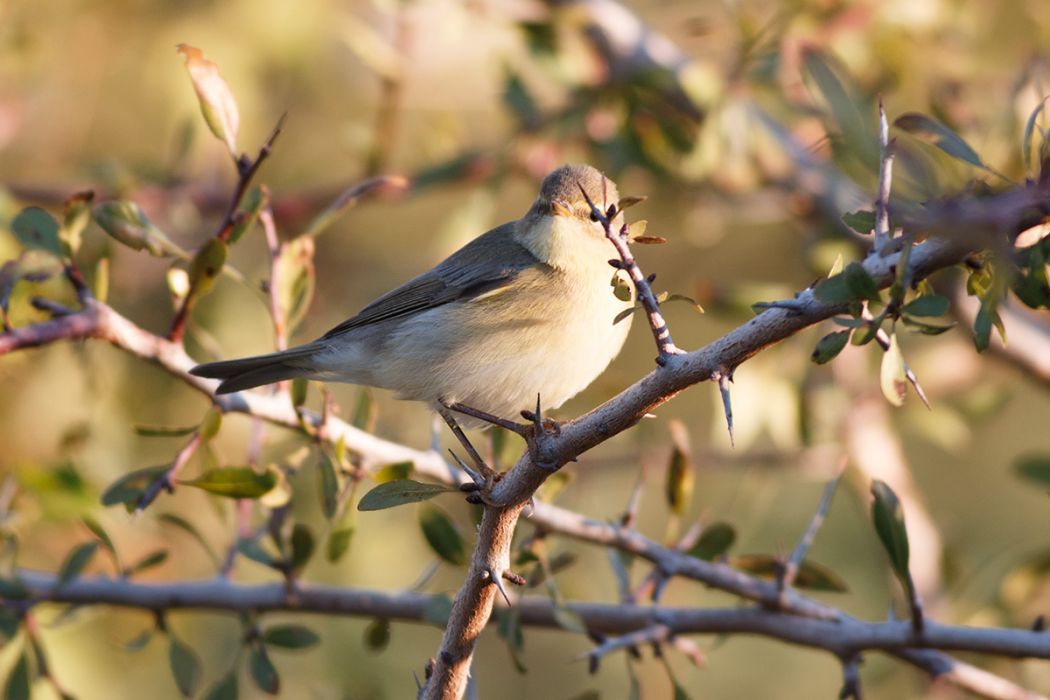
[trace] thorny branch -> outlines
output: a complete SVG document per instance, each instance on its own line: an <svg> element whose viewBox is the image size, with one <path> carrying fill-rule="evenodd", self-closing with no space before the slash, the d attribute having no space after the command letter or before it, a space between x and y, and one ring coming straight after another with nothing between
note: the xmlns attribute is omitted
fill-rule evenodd
<svg viewBox="0 0 1050 700"><path fill-rule="evenodd" d="M757 352L813 324L841 312L841 305L821 302L808 289L798 295L791 309L771 308L720 339L697 351L671 356L666 363L610 401L570 423L544 443L544 460L560 465L638 422L642 417L686 387L708 379L728 366L733 369ZM510 538L520 512L549 471L537 467L528 456L493 488L492 500L500 506L487 508L472 568L449 621L447 639L436 662L432 688L444 688L451 698L463 688L456 679L465 679L476 638L487 621L495 593L491 573L507 571ZM180 346L145 331L104 304L90 299L83 310L48 321L0 334L0 353L76 338L101 338L139 357L151 360L210 398L221 410L246 413L298 430L301 420L285 397L251 392L214 397L215 382L188 375L193 363ZM788 590L781 597L775 584L750 577L723 565L699 561L659 546L633 531L587 520L579 515L540 503L531 517L536 527L636 553L657 564L669 575L686 576L755 601L780 614L787 612L833 623L848 619L843 613ZM445 481L461 481L466 478L433 453L422 453L381 440L329 416L323 432L328 440L345 439L348 448L361 454L366 465L413 459L417 472ZM984 245L984 240L958 233L951 239L933 238L915 247L909 261L912 278L918 280L939 269L953 265ZM932 672L944 674L956 662L924 650L903 650L897 655ZM898 253L882 257L871 256L864 264L868 273L883 287L892 283ZM956 676L956 682L967 683L974 673ZM305 419L317 425L318 417L307 414Z"/></svg>

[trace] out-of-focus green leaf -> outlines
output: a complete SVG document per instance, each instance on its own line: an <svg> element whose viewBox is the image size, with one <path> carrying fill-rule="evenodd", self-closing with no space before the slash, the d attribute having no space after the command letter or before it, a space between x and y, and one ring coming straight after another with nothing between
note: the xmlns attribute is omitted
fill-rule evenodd
<svg viewBox="0 0 1050 700"><path fill-rule="evenodd" d="M335 514L338 506L339 484L334 464L324 449L318 449L318 481L319 495L323 513L326 519L331 519Z"/></svg>
<svg viewBox="0 0 1050 700"><path fill-rule="evenodd" d="M884 395L891 405L898 407L903 405L907 390L907 381L903 355L900 350L895 333L890 335L890 344L883 354L880 373L880 386Z"/></svg>
<svg viewBox="0 0 1050 700"><path fill-rule="evenodd" d="M162 564L167 560L169 553L167 549L160 549L152 552L144 557L134 564L129 567L123 572L125 577L130 577L156 567Z"/></svg>
<svg viewBox="0 0 1050 700"><path fill-rule="evenodd" d="M525 85L519 74L508 67L504 70L503 92L502 96L503 102L519 123L526 126L534 125L541 114L535 101Z"/></svg>
<svg viewBox="0 0 1050 700"><path fill-rule="evenodd" d="M92 216L96 223L110 236L135 250L145 250L155 257L174 256L185 257L189 255L171 241L151 223L136 203L124 200L101 202L92 211Z"/></svg>
<svg viewBox="0 0 1050 700"><path fill-rule="evenodd" d="M61 586L74 580L80 575L98 549L99 542L94 541L81 544L74 548L66 558L59 571L57 579L57 585Z"/></svg>
<svg viewBox="0 0 1050 700"><path fill-rule="evenodd" d="M564 630L580 634L587 634L587 629L581 616L576 612L568 608L554 600L553 616L556 623Z"/></svg>
<svg viewBox="0 0 1050 700"><path fill-rule="evenodd" d="M236 669L229 672L213 685L209 689L203 697L203 700L237 700L238 696L238 675Z"/></svg>
<svg viewBox="0 0 1050 700"><path fill-rule="evenodd" d="M1046 105L1047 101L1050 97L1044 97L1027 118L1022 141L1022 153L1024 169L1026 173L1032 173L1031 150L1031 143L1037 120L1042 113Z"/></svg>
<svg viewBox="0 0 1050 700"><path fill-rule="evenodd" d="M202 489L214 494L232 498L243 498L252 499L261 497L275 487L278 482L278 476L275 468L270 467L260 473L248 465L242 467L225 467L208 470L200 476L192 480L178 480L180 484Z"/></svg>
<svg viewBox="0 0 1050 700"><path fill-rule="evenodd" d="M240 540L237 544L238 552L247 558L268 567L274 567L277 561L277 557L272 553L256 538Z"/></svg>
<svg viewBox="0 0 1050 700"><path fill-rule="evenodd" d="M300 377L292 380L290 393L292 405L297 409L304 405L307 398L309 387L309 380Z"/></svg>
<svg viewBox="0 0 1050 700"><path fill-rule="evenodd" d="M829 333L820 339L811 354L811 360L817 364L824 364L830 361L839 354L848 342L850 334L849 330L835 332Z"/></svg>
<svg viewBox="0 0 1050 700"><path fill-rule="evenodd" d="M291 550L290 565L293 570L301 570L308 562L314 553L315 547L315 543L313 535L309 527L302 523L296 523L293 528L290 540Z"/></svg>
<svg viewBox="0 0 1050 700"><path fill-rule="evenodd" d="M184 44L178 44L177 51L184 57L187 70L199 101L201 112L211 132L220 140L224 142L233 158L237 158L237 140L239 128L239 113L236 101L228 85L219 73L218 66L206 58L200 49Z"/></svg>
<svg viewBox="0 0 1050 700"><path fill-rule="evenodd" d="M850 212L842 216L842 220L845 224L858 233L866 235L871 234L875 226L875 216L873 211L867 210L857 210L859 211Z"/></svg>
<svg viewBox="0 0 1050 700"><path fill-rule="evenodd" d="M151 627L144 630L133 638L122 645L122 648L126 651L133 653L143 650L149 643L152 639L155 630Z"/></svg>
<svg viewBox="0 0 1050 700"><path fill-rule="evenodd" d="M347 527L334 530L329 534L327 542L326 557L329 562L334 563L339 561L349 548L354 532L354 527Z"/></svg>
<svg viewBox="0 0 1050 700"><path fill-rule="evenodd" d="M126 473L119 479L108 486L102 493L102 506L115 506L121 503L133 510L146 488L167 471L170 465L163 464L153 467L148 467Z"/></svg>
<svg viewBox="0 0 1050 700"><path fill-rule="evenodd" d="M277 670L270 659L265 646L258 644L251 647L249 655L249 669L252 677L258 688L271 695L277 695L280 691L280 678Z"/></svg>
<svg viewBox="0 0 1050 700"><path fill-rule="evenodd" d="M447 493L455 490L450 487L438 484L422 483L406 479L379 484L367 493L359 502L357 507L358 511L368 511L379 510L427 500L443 493Z"/></svg>
<svg viewBox="0 0 1050 700"><path fill-rule="evenodd" d="M4 700L30 700L31 696L31 684L30 669L28 653L24 649L15 664L7 680L4 690Z"/></svg>
<svg viewBox="0 0 1050 700"><path fill-rule="evenodd" d="M294 624L273 625L263 631L262 640L265 644L283 649L298 650L312 647L320 643L320 637L311 629L302 625Z"/></svg>
<svg viewBox="0 0 1050 700"><path fill-rule="evenodd" d="M156 517L160 522L168 524L185 532L195 540L206 552L214 565L218 567L222 562L212 547L196 528L193 524L180 516L170 513L163 513Z"/></svg>
<svg viewBox="0 0 1050 700"><path fill-rule="evenodd" d="M913 318L909 317L903 317L901 319L905 326L926 335L939 335L955 327L957 324L953 322L945 325L933 325L917 321Z"/></svg>
<svg viewBox="0 0 1050 700"><path fill-rule="evenodd" d="M21 617L11 609L3 607L0 610L0 644L5 644L17 634L21 625Z"/></svg>
<svg viewBox="0 0 1050 700"><path fill-rule="evenodd" d="M265 185L253 187L242 201L234 218L234 223L227 241L230 246L234 245L256 222L262 209L269 204L269 192Z"/></svg>
<svg viewBox="0 0 1050 700"><path fill-rule="evenodd" d="M218 433L221 428L223 417L223 413L214 407L210 407L206 413L200 425L200 433L201 439L206 441L214 438Z"/></svg>
<svg viewBox="0 0 1050 700"><path fill-rule="evenodd" d="M284 244L277 261L278 279L278 307L289 332L296 328L308 309L314 293L315 283L314 253L315 249L314 239L308 236L299 236Z"/></svg>
<svg viewBox="0 0 1050 700"><path fill-rule="evenodd" d="M807 48L802 55L803 74L810 79L829 107L835 123L841 132L847 147L865 160L874 163L877 156L877 147L870 119L866 119L859 107L855 89L843 82L839 74L845 72L837 67L833 67L833 60L815 48Z"/></svg>
<svg viewBox="0 0 1050 700"><path fill-rule="evenodd" d="M380 484L393 481L406 480L412 472L415 464L411 461L405 461L387 465L377 470L373 475L375 481Z"/></svg>
<svg viewBox="0 0 1050 700"><path fill-rule="evenodd" d="M10 227L21 244L28 249L37 249L44 250L58 257L65 257L65 250L59 236L59 227L57 221L46 211L38 207L29 207L19 212L11 222Z"/></svg>
<svg viewBox="0 0 1050 700"><path fill-rule="evenodd" d="M503 609L494 611L498 635L506 641L512 663L518 673L523 674L527 672L522 657L522 653L524 649L524 635L520 619L520 611L516 609Z"/></svg>
<svg viewBox="0 0 1050 700"><path fill-rule="evenodd" d="M993 326L997 328L1004 343L1006 339L1004 326L997 310L997 302L989 296L982 299L979 309L974 322L974 342L979 353L987 350L990 344L991 330Z"/></svg>
<svg viewBox="0 0 1050 700"><path fill-rule="evenodd" d="M391 633L391 628L389 619L383 618L377 618L369 623L364 632L364 639L366 647L371 651L377 653L382 652L389 644Z"/></svg>
<svg viewBox="0 0 1050 700"><path fill-rule="evenodd" d="M694 478L694 468L691 458L688 432L682 422L676 419L669 424L673 445L672 453L668 468L665 492L667 502L672 512L680 517L691 504Z"/></svg>
<svg viewBox="0 0 1050 700"><path fill-rule="evenodd" d="M195 254L190 265L189 273L191 286L194 295L201 296L209 292L224 266L228 252L227 244L221 240L214 238L207 241Z"/></svg>
<svg viewBox="0 0 1050 700"><path fill-rule="evenodd" d="M877 534L889 557L892 569L906 591L912 592L912 584L909 569L910 550L903 512L898 498L893 490L883 481L873 480L870 490L873 496L872 509L872 519Z"/></svg>
<svg viewBox="0 0 1050 700"><path fill-rule="evenodd" d="M202 674L201 663L196 653L187 645L172 635L170 639L169 652L169 662L177 687L183 696L189 698L194 696L199 688Z"/></svg>
<svg viewBox="0 0 1050 700"><path fill-rule="evenodd" d="M186 426L164 426L154 425L134 424L133 429L136 434L143 437L180 437L188 435L196 431L200 427L196 425Z"/></svg>
<svg viewBox="0 0 1050 700"><path fill-rule="evenodd" d="M370 387L361 387L358 393L357 398L352 417L351 423L356 427L367 432L374 431L377 418L378 408L373 392Z"/></svg>
<svg viewBox="0 0 1050 700"><path fill-rule="evenodd" d="M908 315L922 317L936 317L944 315L950 307L950 300L940 295L933 294L919 297L901 308L901 312Z"/></svg>
<svg viewBox="0 0 1050 700"><path fill-rule="evenodd" d="M1025 455L1016 461L1014 467L1018 474L1045 487L1050 487L1050 453L1044 453L1042 454L1031 454Z"/></svg>
<svg viewBox="0 0 1050 700"><path fill-rule="evenodd" d="M440 508L426 503L419 511L419 522L426 540L436 554L448 563L457 566L464 564L467 560L465 544L461 535L448 516Z"/></svg>
<svg viewBox="0 0 1050 700"><path fill-rule="evenodd" d="M59 236L63 244L66 257L70 257L79 250L83 231L91 219L91 206L94 196L93 191L83 191L74 194L64 202L63 220L59 232Z"/></svg>
<svg viewBox="0 0 1050 700"><path fill-rule="evenodd" d="M986 167L978 155L961 137L948 127L934 118L918 113L907 113L897 118L894 122L894 126L934 145L946 153L956 158L982 168Z"/></svg>
<svg viewBox="0 0 1050 700"><path fill-rule="evenodd" d="M707 561L712 561L726 553L735 541L736 537L735 529L729 524L725 522L715 522L703 528L700 537L694 546L687 551L688 555Z"/></svg>
<svg viewBox="0 0 1050 700"><path fill-rule="evenodd" d="M87 528L98 538L101 543L111 554L116 555L116 550L113 541L105 530L97 520L89 516L85 516L81 520Z"/></svg>
<svg viewBox="0 0 1050 700"><path fill-rule="evenodd" d="M847 592L848 588L843 579L826 567L805 558L800 564L796 574L795 587L802 589L832 592ZM731 565L735 568L763 578L774 579L780 574L785 565L783 561L773 555L763 554L748 554L731 557Z"/></svg>

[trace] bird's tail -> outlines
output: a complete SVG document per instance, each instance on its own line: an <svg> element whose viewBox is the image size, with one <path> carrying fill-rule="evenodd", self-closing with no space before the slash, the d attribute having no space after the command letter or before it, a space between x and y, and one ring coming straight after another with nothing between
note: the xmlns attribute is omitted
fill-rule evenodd
<svg viewBox="0 0 1050 700"><path fill-rule="evenodd" d="M310 344L283 351L250 357L201 364L191 369L190 373L196 376L218 379L222 380L217 390L217 394L226 394L280 381L310 376L316 373L312 368L309 359L320 349Z"/></svg>

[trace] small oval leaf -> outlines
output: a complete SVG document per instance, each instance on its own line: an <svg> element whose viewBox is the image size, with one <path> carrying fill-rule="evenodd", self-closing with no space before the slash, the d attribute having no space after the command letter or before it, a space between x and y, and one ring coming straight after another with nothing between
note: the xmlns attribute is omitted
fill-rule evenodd
<svg viewBox="0 0 1050 700"><path fill-rule="evenodd" d="M320 641L320 637L310 629L304 626L296 624L287 624L283 625L275 625L268 628L262 633L262 641L268 645L292 650L305 649L317 645Z"/></svg>
<svg viewBox="0 0 1050 700"><path fill-rule="evenodd" d="M356 507L360 511L374 511L427 500L441 494L455 490L445 485L423 483L405 479L380 484L363 496Z"/></svg>
<svg viewBox="0 0 1050 700"><path fill-rule="evenodd" d="M448 563L458 566L466 562L466 548L462 537L448 516L438 507L428 504L420 509L419 520L422 531L428 543L436 554Z"/></svg>
<svg viewBox="0 0 1050 700"><path fill-rule="evenodd" d="M275 468L271 467L262 472L255 471L251 466L242 467L223 467L209 470L194 480L179 480L180 484L202 489L214 494L232 498L246 498L251 499L258 498L267 493L277 485L278 479Z"/></svg>

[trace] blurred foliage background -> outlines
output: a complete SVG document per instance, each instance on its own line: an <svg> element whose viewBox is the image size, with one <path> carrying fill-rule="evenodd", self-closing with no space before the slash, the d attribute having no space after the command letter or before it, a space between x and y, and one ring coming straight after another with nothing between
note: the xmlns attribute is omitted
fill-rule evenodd
<svg viewBox="0 0 1050 700"><path fill-rule="evenodd" d="M685 303L666 306L677 344L693 349L751 318L751 303L786 297L826 273L837 255L862 255L838 217L870 203L875 177L875 96L881 94L891 119L912 110L933 115L963 135L991 168L1016 181L1026 176L1022 140L1026 120L1048 91L1050 16L1038 0L1001 2L613 2L281 1L9 0L0 6L0 259L14 258L20 248L6 226L23 205L36 203L59 212L63 198L80 189L135 200L171 239L191 250L212 236L234 181L227 152L206 130L175 44L192 43L218 64L241 106L241 148L253 154L285 111L286 127L257 181L269 184L282 237L293 237L340 191L375 173L411 176L410 191L363 201L317 240L316 295L292 341L312 339L396 284L426 269L472 237L525 211L543 174L562 162L589 161L618 181L622 192L650 197L630 212L670 243L638 250L643 270L658 273L657 289L690 295L708 309L701 317ZM638 528L659 539L672 531L662 485L671 453L669 421L679 418L691 436L695 483L682 523L728 521L737 532L732 554L790 552L843 451L857 459L886 445L851 444L858 426L888 420L937 536L914 547L927 572L934 614L944 621L1027 625L1050 601L1046 493L1018 478L1011 466L1026 455L1046 454L1050 394L1021 371L977 354L965 323L941 337L905 336L902 347L934 403L929 412L913 396L889 415L878 388L878 349L849 347L830 366L811 365L808 354L828 328L810 330L744 364L733 387L737 446L730 449L715 388L700 385L564 471L572 478L557 502L601 521L619 517L641 469L647 478ZM55 571L73 546L91 538L81 518L97 518L128 562L164 547L170 556L142 580L208 578L215 568L198 543L155 517L168 512L190 519L219 552L229 545L234 526L232 505L182 487L136 519L98 503L104 487L130 470L171 461L179 441L138 436L134 424L190 425L200 421L207 403L175 379L102 343L65 344L0 357L0 478L14 505L3 527L18 536L18 565ZM304 619L323 639L309 652L273 654L288 698L391 698L408 696L441 635L438 628L395 623L385 649L368 648L365 619ZM42 633L57 677L81 698L178 697L163 641L132 652L123 646L152 624L147 614L85 607L67 618L45 613ZM702 669L669 652L673 675L696 697L832 698L842 682L836 659L764 640L700 639L709 659ZM590 647L581 635L526 630L522 675L492 629L478 651L473 670L483 697L625 697L629 673L618 657L592 677L575 657ZM819 595L852 614L875 620L905 608L868 521L867 475L853 468L810 555L849 585L849 593ZM394 590L412 587L435 560L410 507L357 515L351 548L337 564L315 556L305 580ZM195 310L186 346L200 360L267 351L274 341L266 307L247 286L223 278ZM91 225L78 258L88 272L110 257L110 304L148 329L163 333L172 313L163 260L120 247ZM919 143L899 163L895 191L923 201L1002 179ZM236 618L220 614L175 613L169 623L202 656L208 685L232 666L241 634ZM567 599L615 601L616 583L603 549L553 538L549 550L576 558L556 579ZM652 369L652 340L639 323L621 356L597 383L558 413L569 418L610 397ZM862 671L871 698L955 697L912 670L872 654ZM376 393L376 433L424 449L432 422L425 408ZM244 464L251 422L231 415L211 447L218 463ZM67 295L59 281L17 283L9 301L14 326L45 318L27 303L33 294ZM257 229L233 249L231 261L254 281L267 277L265 246ZM311 469L294 475L294 517L323 531ZM646 698L670 696L667 670L648 654L633 666ZM662 600L673 605L728 605L732 598L675 580ZM1047 693L1050 671L1035 662L1001 662L993 670ZM262 461L284 460L306 439L269 428ZM454 593L462 570L443 563L422 590ZM449 498L439 504L468 536L474 530L468 505ZM241 558L237 580L273 580L272 571ZM331 387L344 416L362 399L357 387ZM840 77L848 103L821 89L821 65ZM650 51L617 56L617 41L633 41L635 28ZM6 676L17 655L0 650L0 675ZM88 571L110 572L108 560L97 555ZM622 31L602 39L602 21ZM258 692L245 678L241 697Z"/></svg>

